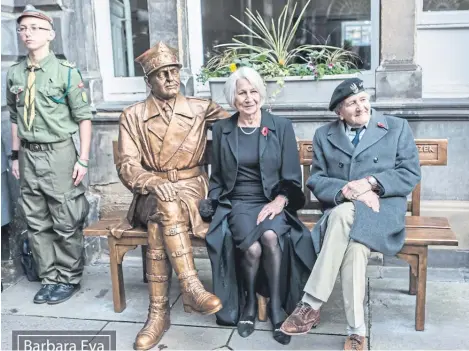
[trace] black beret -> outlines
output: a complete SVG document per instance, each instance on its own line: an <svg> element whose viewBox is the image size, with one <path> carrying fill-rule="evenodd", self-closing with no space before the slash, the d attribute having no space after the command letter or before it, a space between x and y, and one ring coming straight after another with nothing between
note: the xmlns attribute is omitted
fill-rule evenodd
<svg viewBox="0 0 469 351"><path fill-rule="evenodd" d="M332 95L329 107L330 112L334 110L338 104L347 98L360 92L364 91L364 86L362 80L358 78L350 78L345 80L336 87Z"/></svg>

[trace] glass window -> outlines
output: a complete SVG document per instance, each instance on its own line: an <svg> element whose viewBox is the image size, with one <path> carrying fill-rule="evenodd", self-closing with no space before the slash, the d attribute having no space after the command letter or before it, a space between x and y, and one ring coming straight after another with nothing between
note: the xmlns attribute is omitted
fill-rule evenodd
<svg viewBox="0 0 469 351"><path fill-rule="evenodd" d="M423 0L423 11L452 11L465 10L469 10L469 0Z"/></svg>
<svg viewBox="0 0 469 351"><path fill-rule="evenodd" d="M147 0L110 0L111 30L112 45L113 49L114 73L114 77L121 77L144 76L143 71L140 65L133 60L149 48L149 35L148 8Z"/></svg>
<svg viewBox="0 0 469 351"><path fill-rule="evenodd" d="M298 46L304 44L326 44L344 48L354 52L359 55L361 62L357 62L358 69L371 70L371 33L372 29L371 22L371 0L312 0L307 9L296 33L296 37L293 45ZM272 19L277 19L286 3L284 0L243 0L239 1L225 0L201 0L202 20L202 31L204 51L204 65L214 52L213 46L219 44L230 42L234 35L243 34L242 28L230 15L235 16L247 24L244 13L246 8L259 12L266 23L271 23ZM297 11L298 16L303 6L308 2L304 0L298 0ZM290 2L293 9L294 2Z"/></svg>

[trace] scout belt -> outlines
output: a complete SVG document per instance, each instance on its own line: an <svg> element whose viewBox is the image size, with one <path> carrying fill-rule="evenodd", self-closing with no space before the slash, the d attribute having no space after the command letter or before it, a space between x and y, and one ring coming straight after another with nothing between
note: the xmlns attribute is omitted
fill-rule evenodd
<svg viewBox="0 0 469 351"><path fill-rule="evenodd" d="M174 169L162 172L151 172L154 174L164 179L167 179L173 183L179 181L177 180L181 180L193 178L198 176L204 174L204 168L201 166L197 166L189 169L184 169L180 170Z"/></svg>
<svg viewBox="0 0 469 351"><path fill-rule="evenodd" d="M29 142L25 140L21 140L21 146L25 149L27 149L34 152L52 150L62 147L71 142L71 139L66 139L66 140L58 142L52 143L37 143Z"/></svg>

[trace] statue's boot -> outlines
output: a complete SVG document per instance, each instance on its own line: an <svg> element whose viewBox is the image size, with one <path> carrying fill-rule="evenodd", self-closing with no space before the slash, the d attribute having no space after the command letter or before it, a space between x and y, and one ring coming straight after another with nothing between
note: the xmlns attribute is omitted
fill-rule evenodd
<svg viewBox="0 0 469 351"><path fill-rule="evenodd" d="M181 288L184 311L188 313L195 311L204 314L213 314L219 311L222 307L221 300L213 294L206 291L198 277L194 262L191 243L188 231L187 225L182 223L178 224L162 227L165 247L173 268L178 276Z"/></svg>
<svg viewBox="0 0 469 351"><path fill-rule="evenodd" d="M149 243L146 256L147 275L150 302L147 320L144 326L137 335L134 346L136 350L147 350L152 348L159 342L163 335L170 327L170 308L168 300L172 271L171 266L164 249L161 235L158 231L158 225L150 223L148 225Z"/></svg>

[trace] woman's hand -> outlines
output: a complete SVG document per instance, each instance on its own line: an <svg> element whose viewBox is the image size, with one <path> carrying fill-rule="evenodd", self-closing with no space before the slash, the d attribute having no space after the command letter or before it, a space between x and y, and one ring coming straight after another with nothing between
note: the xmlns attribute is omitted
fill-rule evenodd
<svg viewBox="0 0 469 351"><path fill-rule="evenodd" d="M277 196L273 201L265 205L261 211L260 212L257 219L257 225L258 225L268 217L271 220L277 215L281 213L285 206L287 199L283 196Z"/></svg>

